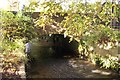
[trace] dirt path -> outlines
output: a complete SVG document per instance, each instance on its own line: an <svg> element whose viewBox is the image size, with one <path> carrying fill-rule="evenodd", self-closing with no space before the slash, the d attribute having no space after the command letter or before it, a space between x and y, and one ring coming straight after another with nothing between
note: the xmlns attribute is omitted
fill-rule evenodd
<svg viewBox="0 0 120 80"><path fill-rule="evenodd" d="M27 71L28 78L118 78L118 75L116 73L109 70L105 70L101 69L100 68L95 66L92 64L91 64L87 61L85 61L73 58L69 59L62 59L64 58L60 59L50 58L48 59L44 59L40 61L36 64L33 65L29 71L28 73Z"/></svg>

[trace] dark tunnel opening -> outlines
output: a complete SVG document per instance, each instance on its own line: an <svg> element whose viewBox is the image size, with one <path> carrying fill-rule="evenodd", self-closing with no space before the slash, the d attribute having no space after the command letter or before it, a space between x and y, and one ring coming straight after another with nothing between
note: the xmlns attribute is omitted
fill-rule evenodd
<svg viewBox="0 0 120 80"><path fill-rule="evenodd" d="M30 59L34 58L35 59L38 61L42 58L51 58L49 57L57 58L61 58L66 56L66 57L70 56L68 57L74 57L78 56L78 45L79 45L77 41L76 40L72 40L70 43L70 37L66 36L68 37L64 37L64 35L60 34L54 34L50 35L43 35L39 37L37 43L36 42L37 46L33 44L32 49L30 56L31 57ZM32 42L35 43L35 41Z"/></svg>
<svg viewBox="0 0 120 80"><path fill-rule="evenodd" d="M76 40L72 40L70 43L70 37L66 36L68 37L64 37L64 35L60 34L52 34L51 36L45 35L40 38L44 39L42 40L46 42L47 45L48 43L48 47L49 45L52 49L53 51L52 55L53 54L52 56L56 57L71 56L77 56L78 54L77 55L78 51L77 48L78 50L78 42ZM44 38L44 37L48 37L49 38Z"/></svg>
<svg viewBox="0 0 120 80"><path fill-rule="evenodd" d="M50 64L51 63L55 63L56 65L58 61L59 63L59 60L63 62L67 62L65 61L71 58L76 57L74 58L78 57L78 45L79 45L77 41L75 40L74 40L70 42L70 37L66 36L68 37L64 37L64 35L60 34L54 34L50 35L43 35L38 38L40 39L38 39L36 44L40 46L33 46L32 49L33 50L29 56L29 60L25 65L25 67L26 77L31 76L29 75L33 74L31 70L36 69L34 68L41 64L45 62L46 63ZM35 74L37 72L36 70ZM34 40L33 42L35 43ZM54 61L55 60L57 61Z"/></svg>

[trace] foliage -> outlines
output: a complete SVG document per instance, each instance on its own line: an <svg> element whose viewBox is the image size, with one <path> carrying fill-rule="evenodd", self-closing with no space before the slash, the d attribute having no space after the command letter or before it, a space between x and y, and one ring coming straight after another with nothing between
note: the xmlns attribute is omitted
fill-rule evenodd
<svg viewBox="0 0 120 80"><path fill-rule="evenodd" d="M32 25L33 23L32 24L32 19L30 17L26 16L25 16L20 12L19 12L16 14L11 13L13 12L1 11L1 16L2 16L0 20L1 22L1 26L2 34L6 40L7 39L11 40L18 39L22 39L23 37L27 37L28 36L32 37L31 35L32 33L30 32L34 30L32 29L34 29Z"/></svg>
<svg viewBox="0 0 120 80"><path fill-rule="evenodd" d="M73 3L70 5L68 10L64 11L61 7L61 5L54 2L48 2L41 5L44 6L44 11L40 13L40 17L35 21L35 25L45 31L44 35L45 34L63 33L66 37L67 36L71 37L70 41L72 41L74 39L78 41L79 42L79 46L78 48L80 55L84 56L85 57L89 57L91 53L94 53L94 48L95 50L96 45L106 50L110 50L109 49L118 45L118 40L120 40L120 37L118 36L119 32L113 29L111 25L111 20L115 18L118 18L115 14L111 12L111 9L113 5L112 3L108 1L102 4L101 2L97 2L93 4L88 4L90 3L83 4L85 3L80 2L77 4ZM59 22L56 21L53 17L54 15L55 17L60 19L60 17L63 17L63 19ZM104 63L104 61L101 61L100 59L100 61ZM109 67L111 66L107 67L105 68L111 68ZM109 58L104 58L107 59L109 60ZM118 61L114 61L112 62L116 62ZM50 29L51 27L52 29L52 30ZM116 5L115 3L114 5ZM55 28L55 32L54 30ZM60 15L57 15L58 14ZM63 16L60 16L61 15Z"/></svg>
<svg viewBox="0 0 120 80"><path fill-rule="evenodd" d="M110 55L102 56L98 54L92 54L90 55L92 63L96 64L97 65L101 66L101 68L104 68L109 69L107 68L112 69L113 69L118 71L120 68L120 64L118 58L119 57L114 57Z"/></svg>
<svg viewBox="0 0 120 80"><path fill-rule="evenodd" d="M32 13L30 13L30 16L26 16L22 14L22 12L16 14L16 15L10 12L2 11L1 14L2 17L0 19L1 24L0 29L1 34L0 35L2 36L0 39L2 48L4 48L7 54L8 53L11 51L15 51L17 49L24 49L23 42L23 41L27 39L29 40L37 35L35 34L37 33L38 36L44 34L54 34L58 33L60 34L64 34L64 36L68 36L71 37L70 40L71 42L74 38L77 42L78 40L79 45L78 49L81 56L83 56L89 58L92 53L94 53L94 48L95 50L96 45L104 49L109 50L109 49L118 45L118 40L120 40L120 37L118 36L119 32L113 29L111 25L111 20L120 18L117 10L117 15L116 15L110 11L113 5L111 2L106 2L102 4L101 2L97 2L93 4L87 3L85 3L85 4L80 1L76 5L74 1L71 5L69 5L69 10L63 10L63 7L60 5L63 3L57 3L53 0L54 1L43 2L45 3L40 4L36 2L33 1L33 2L29 4L29 6L24 8L23 10L24 14L26 10L27 11L31 12L35 11L37 7L42 8L38 18L34 19L33 19L30 17ZM106 68L115 68L118 61L111 58L109 56L104 58L98 56L97 58L95 57L91 58L96 62L96 61L99 62L100 60L100 65L101 65ZM119 8L115 3L116 9L120 9ZM106 61L108 62L107 64L106 66ZM36 28L36 32L35 31Z"/></svg>
<svg viewBox="0 0 120 80"><path fill-rule="evenodd" d="M19 65L20 67L22 62L23 64L23 56L25 59L25 56L21 53L19 52L21 51L13 51L15 52L11 52L6 54L0 54L4 57L1 58L3 58L2 63L3 64L2 67L3 72L2 73L2 77L5 78L9 78L9 79L13 78L17 79L15 78L20 78L19 71Z"/></svg>
<svg viewBox="0 0 120 80"><path fill-rule="evenodd" d="M117 18L119 18L120 20L120 14L119 9L120 11L120 5L118 4L119 5L114 6L116 5L112 5L116 8L115 10Z"/></svg>
<svg viewBox="0 0 120 80"><path fill-rule="evenodd" d="M0 36L1 36L0 39L0 49L1 47L0 55L3 55L3 62L2 60L3 72L4 76L8 77L10 73L11 76L11 74L15 75L15 74L17 75L18 70L21 62L22 62L27 59L24 58L26 57L24 53L24 42L25 40L29 40L35 36L33 24L31 17L23 15L21 12L16 13L12 12L5 11L1 11L0 14L1 12L0 17L1 15L0 22L1 22L0 29L0 33L1 31Z"/></svg>
<svg viewBox="0 0 120 80"><path fill-rule="evenodd" d="M117 45L114 44L117 43L118 43L118 31L115 31L111 28L109 27L111 26L110 23L112 18L114 18L114 14L111 13L111 8L112 4L109 2L107 2L102 5L100 5L102 4L98 2L94 4L87 4L85 5L81 3L77 4L79 5L74 5L74 3L68 12L68 15L65 20L64 19L62 24L66 29L66 30L64 34L70 36L72 38L76 39L79 43L79 48L78 48L80 53L82 56L86 56L87 57L92 52L90 51L94 51L95 45L98 45L100 48L100 45L103 45L104 49L108 50L109 49ZM90 50L91 48L92 50Z"/></svg>
<svg viewBox="0 0 120 80"><path fill-rule="evenodd" d="M36 28L40 30L41 31L43 32L38 34L51 34L60 33L62 27L60 25L59 27L59 22L63 21L59 19L61 18L59 17L63 17L64 15L64 11L63 13L62 8L59 3L51 2L45 2L40 5L43 9L44 7L43 11L40 12L39 17L40 18L38 18L34 21Z"/></svg>
<svg viewBox="0 0 120 80"><path fill-rule="evenodd" d="M16 50L14 49L24 47L23 41L28 39L29 41L33 36L34 38L34 29L33 25L32 20L29 16L25 16L20 12L19 12L16 14L11 13L13 12L1 11L1 19L0 17L1 27L0 25L1 36L0 40L2 43L1 42L1 47L9 50Z"/></svg>

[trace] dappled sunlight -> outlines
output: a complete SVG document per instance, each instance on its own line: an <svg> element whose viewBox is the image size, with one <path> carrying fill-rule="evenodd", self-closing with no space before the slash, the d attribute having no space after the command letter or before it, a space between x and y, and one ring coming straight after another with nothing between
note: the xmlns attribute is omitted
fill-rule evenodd
<svg viewBox="0 0 120 80"><path fill-rule="evenodd" d="M0 42L0 78L2 72L4 78L9 78L13 77L18 78L22 77L23 78L30 76L38 78L111 78L119 76L120 70L119 72L120 66L120 55L118 49L120 48L119 43L120 42L119 29L115 27L120 25L120 8L118 4L112 0L112 3L110 0L105 2L98 2L92 4L93 0L73 0L69 1L61 0L46 0L42 1L38 0L23 0L25 1L17 0L0 0L0 22L1 26L0 27L0 37L1 35ZM31 43L29 51L24 51L29 48L27 48L26 43ZM66 6L66 10L65 7L62 6Z"/></svg>
<svg viewBox="0 0 120 80"><path fill-rule="evenodd" d="M1 67L0 65L0 70L3 76L1 77L6 78L12 78L10 77L14 78L12 77L16 78L20 78L23 73L25 74L24 70L24 61L23 61L25 57L23 56L24 54L17 50L18 51L12 51L4 52L4 54L1 54L0 58L2 59L1 64L0 62ZM22 66L23 64L23 67L20 66ZM22 70L22 74L21 72Z"/></svg>
<svg viewBox="0 0 120 80"><path fill-rule="evenodd" d="M15 60L25 60L26 59L26 55L25 54L22 50L19 49L14 51L13 50L12 55L15 55L17 59Z"/></svg>
<svg viewBox="0 0 120 80"><path fill-rule="evenodd" d="M75 60L71 60L70 59L69 64L73 66L74 64L75 66L76 61Z"/></svg>
<svg viewBox="0 0 120 80"><path fill-rule="evenodd" d="M117 46L118 46L118 41L114 42L116 43L111 42L107 42L107 44L98 44L97 46L101 49L109 50L114 47Z"/></svg>
<svg viewBox="0 0 120 80"><path fill-rule="evenodd" d="M107 70L104 69L100 69L99 67L88 61L79 60L73 59L71 60L69 60L69 65L76 70L77 70L77 73L82 73L82 76L83 74L85 78L106 78L111 77L116 74L116 73L110 70L105 69Z"/></svg>
<svg viewBox="0 0 120 80"><path fill-rule="evenodd" d="M104 71L97 69L93 70L90 72L95 73L105 75L110 75L112 73L109 71Z"/></svg>
<svg viewBox="0 0 120 80"><path fill-rule="evenodd" d="M21 64L19 68L19 73L18 71L19 75L21 75L21 78L26 78L25 67L24 63L22 64Z"/></svg>

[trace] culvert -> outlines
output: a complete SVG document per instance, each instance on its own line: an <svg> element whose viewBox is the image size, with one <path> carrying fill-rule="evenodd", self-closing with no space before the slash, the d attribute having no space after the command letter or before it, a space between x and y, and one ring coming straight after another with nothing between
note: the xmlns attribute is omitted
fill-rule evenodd
<svg viewBox="0 0 120 80"><path fill-rule="evenodd" d="M34 66L39 63L42 61L40 60L43 60L51 58L56 59L54 58L58 59L56 58L61 58L61 59L65 57L66 58L76 57L78 54L77 55L78 42L74 40L70 42L69 43L70 37L64 37L64 35L58 34L53 34L51 35L43 35L36 39L33 39L31 42L31 46L32 44L31 48L31 52L29 56L30 61L27 62L25 68L26 72L26 76L30 75L29 74L29 70L30 71L32 70L32 66Z"/></svg>
<svg viewBox="0 0 120 80"><path fill-rule="evenodd" d="M54 34L50 35L43 35L38 38L31 41L32 45L31 50L32 48L30 56L38 60L42 58L52 57L56 57L71 56L76 56L77 54L78 42L74 40L70 42L69 39L70 41L70 37L64 37L64 35L60 34Z"/></svg>
<svg viewBox="0 0 120 80"><path fill-rule="evenodd" d="M40 79L47 78L51 79L54 78L72 78L102 78L111 78L113 74L116 76L118 76L117 75L113 73L108 76L100 74L96 74L91 72L92 70L96 70L99 68L95 66L94 65L89 63L90 62L83 60L78 59L80 58L55 58L58 57L62 57L66 55L71 55L71 56L75 55L78 46L78 42L74 40L73 41L69 43L69 37L64 38L64 35L56 34L50 36L48 35L44 35L37 39L32 40L32 48L31 57L35 58L37 62L33 61L30 65L26 66L26 80L33 79L37 79L42 78ZM36 63L38 64L33 64Z"/></svg>

